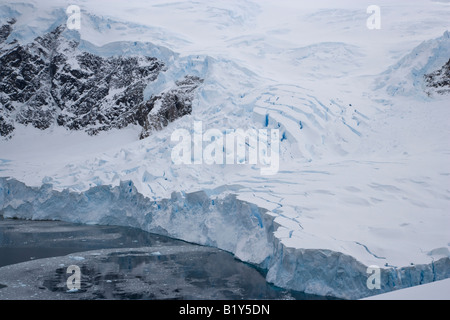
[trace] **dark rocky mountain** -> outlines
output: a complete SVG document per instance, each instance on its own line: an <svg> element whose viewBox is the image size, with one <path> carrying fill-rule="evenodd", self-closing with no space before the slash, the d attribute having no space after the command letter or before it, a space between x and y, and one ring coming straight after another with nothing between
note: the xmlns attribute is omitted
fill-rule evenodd
<svg viewBox="0 0 450 320"><path fill-rule="evenodd" d="M142 114L138 118L139 123L143 128L140 138L148 137L152 130L159 130L168 125L171 119L177 119L192 112L192 102L194 98L193 92L203 80L194 76L187 76L182 80L175 82L176 87L162 94L154 96L145 103L141 105L141 109L138 112Z"/></svg>
<svg viewBox="0 0 450 320"><path fill-rule="evenodd" d="M8 38L12 31L12 25L16 23L16 19L12 19L8 21L7 20L7 24L0 27L0 44L6 41L7 37Z"/></svg>
<svg viewBox="0 0 450 320"><path fill-rule="evenodd" d="M12 137L17 122L44 130L54 125L62 126L71 130L84 130L92 135L114 128L123 128L131 124L141 125L142 129L141 138L148 137L152 130L158 130L166 126L170 122L191 112L194 91L204 80L190 75L178 80L173 88L144 100L144 89L156 79L160 73L166 70L165 64L156 58L147 56L128 56L102 57L79 49L79 42L63 35L67 28L63 25L23 46L16 41L7 41L11 33L15 20L11 20L0 28L0 135L4 137Z"/></svg>
<svg viewBox="0 0 450 320"><path fill-rule="evenodd" d="M437 93L442 95L450 93L450 58L449 61L441 68L431 73L424 76L426 85L428 89L426 91L428 95L432 95L433 92Z"/></svg>

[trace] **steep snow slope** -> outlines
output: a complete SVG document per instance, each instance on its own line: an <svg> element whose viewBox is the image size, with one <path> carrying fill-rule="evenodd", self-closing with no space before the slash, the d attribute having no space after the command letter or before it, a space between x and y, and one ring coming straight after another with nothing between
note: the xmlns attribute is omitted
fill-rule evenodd
<svg viewBox="0 0 450 320"><path fill-rule="evenodd" d="M281 286L318 294L356 298L449 277L449 257L450 153L447 96L428 98L413 81L442 67L447 51L434 48L446 48L449 5L424 0L411 3L379 2L382 9L382 30L366 29L366 6L352 1L306 4L293 1L222 1L135 2L110 1L107 6L92 2L79 2L86 22L79 31L82 39L117 53L127 49L120 41L149 41L176 51L168 70L143 92L147 98L170 88L170 84L189 73L205 80L193 101L192 113L139 142L130 138L133 127L89 137L52 127L48 133L20 127L13 140L0 142L0 176L14 178L31 186L43 188L30 189L13 180L1 180L0 201L3 215L40 219L57 218L79 222L128 224L231 251L241 259L258 265L268 270L267 279ZM175 129L184 128L193 133L193 121L202 121L204 129L280 128L280 171L274 176L260 176L259 165L173 165L171 159L172 142L169 137ZM18 38L23 41L50 28L51 24L64 18L65 1L35 4L37 14L31 16L29 5L15 4L8 12L15 15L19 27ZM370 264L382 267L382 290L369 291L366 286L366 269ZM392 96L387 88L398 84L400 77L405 94ZM423 68L423 60L427 66L414 78L414 68ZM27 24L37 27L31 31Z"/></svg>
<svg viewBox="0 0 450 320"><path fill-rule="evenodd" d="M443 67L450 57L450 34L447 30L441 37L423 42L410 53L404 57L397 63L386 71L378 81L377 89L381 88L385 88L390 95L400 95L409 96L418 95L422 98L425 94L425 75L433 72Z"/></svg>

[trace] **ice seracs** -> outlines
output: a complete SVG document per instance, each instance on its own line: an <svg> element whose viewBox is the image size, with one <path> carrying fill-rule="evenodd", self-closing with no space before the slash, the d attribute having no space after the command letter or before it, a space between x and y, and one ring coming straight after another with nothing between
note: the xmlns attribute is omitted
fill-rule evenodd
<svg viewBox="0 0 450 320"><path fill-rule="evenodd" d="M262 175L273 175L277 173L279 169L279 150L280 137L278 129L249 129L245 131L242 129L225 129L224 132L211 128L203 132L203 125L201 121L195 121L193 125L193 136L187 129L176 129L171 135L171 141L176 143L172 149L171 156L172 160L175 165L214 165L231 165L235 164L246 165L260 165L264 166L260 171Z"/></svg>

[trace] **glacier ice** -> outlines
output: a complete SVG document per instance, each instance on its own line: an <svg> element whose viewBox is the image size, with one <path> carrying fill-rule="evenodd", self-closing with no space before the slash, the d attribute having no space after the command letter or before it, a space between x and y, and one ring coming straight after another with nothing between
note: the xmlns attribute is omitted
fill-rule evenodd
<svg viewBox="0 0 450 320"><path fill-rule="evenodd" d="M147 231L229 251L242 261L250 263L266 272L268 281L280 287L301 291L306 293L350 299L357 299L371 295L430 282L450 277L450 259L445 257L430 264L382 269L381 291L373 292L367 288L366 266L355 258L337 251L318 249L305 249L288 247L273 235L278 226L274 214L253 204L237 199L233 193L223 193L211 192L211 197L204 191L189 193L172 193L171 198L155 201L143 196L136 189L131 181L123 181L116 187L101 185L79 193L67 190L55 191L50 184L45 184L40 187L30 187L14 179L0 178L0 214L6 218L18 218L36 220L59 220L78 223L129 226L140 228Z"/></svg>
<svg viewBox="0 0 450 320"><path fill-rule="evenodd" d="M172 123L165 129L140 142L116 143L117 149L103 146L125 134L126 129L108 140L105 135L89 139L55 130L53 136L37 133L15 136L13 141L1 142L0 157L10 162L0 161L1 174L18 180L1 180L0 214L34 219L61 219L78 222L132 225L154 232L224 249L264 270L268 280L283 287L348 298L356 298L376 293L365 288L366 266L376 263L382 267L382 288L386 291L448 277L448 239L447 235L449 194L448 183L448 121L449 112L445 103L423 96L423 72L433 72L448 60L448 42L445 37L427 41L411 52L422 41L440 36L448 19L448 8L435 3L407 5L396 3L382 17L393 21L376 32L365 30L366 14L352 5L329 1L330 9L307 8L296 4L244 1L212 1L188 2L188 15L185 1L145 8L139 14L119 9L122 2L118 1L108 6L84 2L86 24L78 34L66 33L68 39L80 39L85 50L99 55L138 54L147 51L160 58L169 68L144 90L145 99L170 90L175 82L189 74L206 79L193 104L192 114ZM279 128L283 139L280 143L282 160L279 174L271 179L261 177L256 167L176 167L170 163L169 132L176 128L190 128L195 120L216 128ZM65 10L43 12L35 5L13 4L0 13L18 18L15 36L22 44L53 29L52 24L66 19ZM368 90L373 78L389 65L394 65L375 79L382 90ZM398 12L410 17L407 21L398 18Z"/></svg>

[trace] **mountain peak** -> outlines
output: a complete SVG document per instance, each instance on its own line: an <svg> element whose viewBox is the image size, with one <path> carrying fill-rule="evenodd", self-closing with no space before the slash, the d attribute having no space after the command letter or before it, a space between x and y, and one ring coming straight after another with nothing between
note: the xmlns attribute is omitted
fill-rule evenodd
<svg viewBox="0 0 450 320"><path fill-rule="evenodd" d="M442 68L447 62L450 55L450 41L449 32L445 31L442 36L435 39L428 40L423 42L383 73L377 80L377 84L376 89L380 89L384 88L390 95L394 96L399 95L404 96L425 97L427 90L427 84L425 80L427 74L431 74Z"/></svg>

